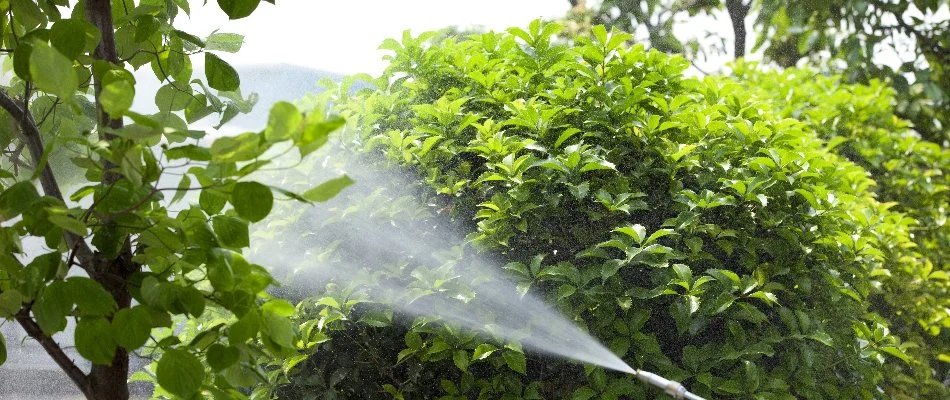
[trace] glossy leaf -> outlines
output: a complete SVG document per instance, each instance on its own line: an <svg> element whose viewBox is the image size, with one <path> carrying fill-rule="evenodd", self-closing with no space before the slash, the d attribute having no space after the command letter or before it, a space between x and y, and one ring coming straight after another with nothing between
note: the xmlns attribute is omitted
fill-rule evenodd
<svg viewBox="0 0 950 400"><path fill-rule="evenodd" d="M216 0L219 6L228 16L231 20L240 19L249 16L256 9L260 2L260 0Z"/></svg>
<svg viewBox="0 0 950 400"><path fill-rule="evenodd" d="M236 70L229 64L217 56L211 53L205 53L205 74L208 86L214 89L222 91L234 91L238 89L240 85L240 79Z"/></svg>

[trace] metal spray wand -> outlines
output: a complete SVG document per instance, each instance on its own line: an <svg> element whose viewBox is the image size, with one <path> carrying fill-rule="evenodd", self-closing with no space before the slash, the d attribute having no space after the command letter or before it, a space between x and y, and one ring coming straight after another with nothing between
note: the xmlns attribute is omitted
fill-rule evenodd
<svg viewBox="0 0 950 400"><path fill-rule="evenodd" d="M630 373L637 377L641 381L659 388L663 389L665 393L671 396L675 399L698 400L707 400L705 399L686 390L686 389L681 383L667 379L663 377L653 373L641 370L635 370L631 369Z"/></svg>

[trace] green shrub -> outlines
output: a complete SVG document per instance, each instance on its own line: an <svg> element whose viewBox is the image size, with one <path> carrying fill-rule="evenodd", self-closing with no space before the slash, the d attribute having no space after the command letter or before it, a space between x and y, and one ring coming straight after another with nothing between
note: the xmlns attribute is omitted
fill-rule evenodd
<svg viewBox="0 0 950 400"><path fill-rule="evenodd" d="M925 387L941 384L932 379L931 367L938 371L937 377L947 376L950 365L950 331L950 282L947 275L950 263L950 225L947 221L950 200L950 150L920 139L909 127L907 122L894 117L893 107L895 103L893 91L881 82L873 81L868 85L844 85L837 76L821 76L814 71L794 69L783 72L762 72L748 64L734 65L734 74L754 95L766 101L777 115L799 119L810 126L834 151L867 169L877 184L875 191L880 201L893 203L892 209L903 213L917 221L911 228L911 237L916 245L911 254L900 260L904 268L890 268L894 275L888 282L890 292L884 306L875 308L893 321L891 329L903 337L913 339L921 345L912 349L916 366L914 377L891 377L905 381L908 397L915 398Z"/></svg>
<svg viewBox="0 0 950 400"><path fill-rule="evenodd" d="M446 212L468 230L469 244L506 262L507 277L549 301L632 365L684 382L694 393L714 398L885 398L910 393L937 398L946 394L927 362L911 356L947 353L947 348L919 349L939 342L923 338L941 332L941 319L923 320L914 328L909 321L935 315L932 305L946 304L939 266L945 231L911 236L919 227L909 215L927 224L942 189L923 184L901 185L902 180L946 175L946 154L901 134L907 128L887 113L887 105L873 88L842 86L820 94L876 106L854 109L841 128L815 114L835 106L812 108L803 100L778 94L795 90L795 82L745 67L737 68L739 77L686 78L686 60L626 44L631 36L598 28L571 48L550 41L560 27L534 22L529 29L429 41L435 34L386 41L392 63L371 89L350 97L347 86L331 92L338 112L350 121L345 147L367 152L378 167L397 165L421 183L418 219ZM278 390L342 394L340 398L375 398L385 391L397 398L651 398L657 394L625 376L528 352L525 369L516 346L485 355L485 349L504 344L420 318L405 324L394 323L385 303L369 303L349 285L331 286L327 292L300 304L306 335L318 350L304 366L311 369ZM431 282L396 266L376 269L369 282L395 280L424 289ZM307 226L316 236L332 221L303 214L284 222ZM328 242L313 243L327 268L338 268ZM894 152L909 146L926 150L919 163ZM363 205L381 213L401 209L388 200ZM871 143L892 145L876 159ZM466 267L458 257L450 267ZM909 297L921 303L902 304Z"/></svg>

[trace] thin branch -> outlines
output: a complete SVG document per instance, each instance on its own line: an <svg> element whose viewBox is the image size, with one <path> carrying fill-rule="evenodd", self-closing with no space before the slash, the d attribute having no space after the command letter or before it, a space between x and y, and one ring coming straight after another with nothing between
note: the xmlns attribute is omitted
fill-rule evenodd
<svg viewBox="0 0 950 400"><path fill-rule="evenodd" d="M26 306L17 313L15 318L31 338L36 340L82 392L88 398L93 398L93 394L89 378L69 357L58 343L49 336L46 335L35 321L30 316L30 306Z"/></svg>
<svg viewBox="0 0 950 400"><path fill-rule="evenodd" d="M14 120L20 121L20 126L26 144L35 163L42 159L44 151L44 147L41 134L32 115L24 111L16 101L0 89L0 106L8 112ZM68 246L77 249L76 255L84 269L93 268L94 255L81 236L66 231L64 235ZM45 194L63 202L65 200L51 168L48 164L36 167L42 167L40 182Z"/></svg>
<svg viewBox="0 0 950 400"><path fill-rule="evenodd" d="M41 119L37 123L37 127L42 126L49 117L57 108L60 103L61 105L61 99L57 97L54 102L49 108Z"/></svg>

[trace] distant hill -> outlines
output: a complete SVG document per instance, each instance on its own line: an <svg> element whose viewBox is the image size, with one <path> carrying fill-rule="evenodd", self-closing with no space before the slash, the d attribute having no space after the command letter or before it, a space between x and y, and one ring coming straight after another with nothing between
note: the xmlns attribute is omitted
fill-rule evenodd
<svg viewBox="0 0 950 400"><path fill-rule="evenodd" d="M293 101L311 93L317 93L324 90L316 85L322 78L330 78L336 81L340 80L346 75L290 64L256 64L254 65L234 65L240 75L242 92L246 97L251 93L257 93L259 97L257 104L251 113L239 115L226 125L227 130L244 131L263 129L266 123L270 105L278 101ZM137 92L133 109L139 112L150 113L157 111L154 102L154 95L160 86L149 68L144 67L135 74L138 82ZM200 125L215 123L212 116L205 121ZM200 66L195 65L196 72L200 70Z"/></svg>
<svg viewBox="0 0 950 400"><path fill-rule="evenodd" d="M242 130L256 130L263 129L267 121L270 105L278 101L291 101L299 99L307 94L318 93L325 90L317 85L320 80L327 77L337 81L343 78L343 74L335 73L287 64L256 65L237 67L242 83L242 92L246 95L257 93L259 97L257 104L251 114L243 114L234 118L228 125L243 128Z"/></svg>

